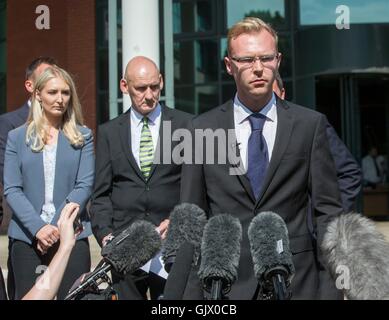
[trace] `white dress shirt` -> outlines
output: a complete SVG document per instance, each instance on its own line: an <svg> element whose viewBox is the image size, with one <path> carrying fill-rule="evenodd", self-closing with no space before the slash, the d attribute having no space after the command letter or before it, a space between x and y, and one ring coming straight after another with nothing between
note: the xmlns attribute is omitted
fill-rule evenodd
<svg viewBox="0 0 389 320"><path fill-rule="evenodd" d="M251 134L251 126L248 118L253 112L242 103L236 94L234 101L234 117L235 131L237 142L239 148L243 166L247 171L247 157L248 159L247 151L248 141ZM274 146L277 129L277 114L276 101L274 93L273 93L272 97L268 104L259 112L267 117L266 118L262 133L265 139L267 146L268 151L269 161L270 162Z"/></svg>
<svg viewBox="0 0 389 320"><path fill-rule="evenodd" d="M383 156L379 155L375 158L368 154L368 155L363 158L362 161L362 166L363 178L366 182L375 183L375 184L379 183L384 182L385 165L385 160ZM377 170L374 163L375 161L377 165ZM377 171L378 168L378 173Z"/></svg>
<svg viewBox="0 0 389 320"><path fill-rule="evenodd" d="M54 195L55 171L56 162L57 144L50 145L45 145L43 151L44 181L45 179L45 198L44 196L45 201L42 207L40 216L48 225L52 220L56 213L56 209L54 203L54 198L53 200Z"/></svg>
<svg viewBox="0 0 389 320"><path fill-rule="evenodd" d="M141 133L143 125L143 116L132 107L130 111L131 131L131 142L132 152L135 159L140 169L139 153ZM153 153L155 153L156 147L158 142L160 125L161 123L161 107L159 103L154 110L150 113L147 116L149 120L148 125L149 123L149 128L151 132L153 143Z"/></svg>

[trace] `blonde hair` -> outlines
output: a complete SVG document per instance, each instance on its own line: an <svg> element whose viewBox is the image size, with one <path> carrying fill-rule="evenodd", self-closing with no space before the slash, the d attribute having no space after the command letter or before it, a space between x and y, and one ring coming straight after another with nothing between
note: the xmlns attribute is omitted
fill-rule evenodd
<svg viewBox="0 0 389 320"><path fill-rule="evenodd" d="M228 49L229 55L231 51L231 41L237 37L242 34L260 32L264 30L268 31L272 35L275 40L276 49L278 52L278 36L276 31L267 23L260 19L256 17L247 17L242 20L238 22L229 29L227 37Z"/></svg>
<svg viewBox="0 0 389 320"><path fill-rule="evenodd" d="M37 78L34 88L34 92L32 98L32 102L29 115L27 122L26 142L34 152L38 152L42 151L48 139L48 133L45 129L46 121L45 121L43 108L37 98L37 92L41 92L49 81L55 78L61 78L69 86L70 92L70 97L66 111L63 116L61 127L64 134L74 147L81 147L84 143L84 137L77 126L78 125L83 126L83 119L81 105L77 93L75 84L68 72L56 66L50 66Z"/></svg>

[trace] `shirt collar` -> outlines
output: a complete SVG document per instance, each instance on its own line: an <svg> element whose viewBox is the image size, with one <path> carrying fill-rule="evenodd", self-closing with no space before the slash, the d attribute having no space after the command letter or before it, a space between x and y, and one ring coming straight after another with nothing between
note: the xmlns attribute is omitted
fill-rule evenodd
<svg viewBox="0 0 389 320"><path fill-rule="evenodd" d="M236 93L234 100L235 119L238 121L236 122L240 124L244 121L250 116L253 112L241 102ZM276 100L275 95L276 94L272 93L272 97L268 103L263 107L259 113L264 115L269 120L274 122L276 119Z"/></svg>
<svg viewBox="0 0 389 320"><path fill-rule="evenodd" d="M157 119L161 114L161 105L158 103L155 109L150 113L147 116L149 120L149 124L153 125L156 123ZM138 126L142 123L143 119L144 116L137 111L136 112L135 108L131 107L131 109L130 113L132 121Z"/></svg>

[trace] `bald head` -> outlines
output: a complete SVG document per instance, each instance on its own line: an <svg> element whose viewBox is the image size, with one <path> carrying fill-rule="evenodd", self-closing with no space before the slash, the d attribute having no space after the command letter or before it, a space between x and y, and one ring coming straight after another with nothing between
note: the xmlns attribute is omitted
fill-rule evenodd
<svg viewBox="0 0 389 320"><path fill-rule="evenodd" d="M132 106L135 110L143 115L146 115L153 111L159 102L160 93L163 87L163 79L156 64L149 58L142 56L137 56L130 60L126 67L124 78L121 80L120 85L121 91L125 94L129 94L132 102Z"/></svg>
<svg viewBox="0 0 389 320"><path fill-rule="evenodd" d="M129 61L126 67L125 74L125 79L129 81L134 77L155 74L159 75L159 70L156 64L150 59L146 57L142 56L136 56Z"/></svg>

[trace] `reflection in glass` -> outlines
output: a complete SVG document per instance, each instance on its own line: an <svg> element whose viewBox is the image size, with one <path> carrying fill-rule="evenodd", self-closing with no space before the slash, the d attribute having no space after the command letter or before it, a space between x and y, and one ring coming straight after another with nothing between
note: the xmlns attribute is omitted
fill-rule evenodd
<svg viewBox="0 0 389 320"><path fill-rule="evenodd" d="M216 86L198 86L200 87L195 87L195 114L200 114L205 112L215 107L219 104L218 101L218 91Z"/></svg>
<svg viewBox="0 0 389 320"><path fill-rule="evenodd" d="M194 99L193 94L194 94L192 85L187 87L175 87L175 108L186 112L194 114Z"/></svg>
<svg viewBox="0 0 389 320"><path fill-rule="evenodd" d="M109 120L109 93L106 91L100 91L97 96L99 105L98 104L98 108L96 108L98 123L103 123Z"/></svg>
<svg viewBox="0 0 389 320"><path fill-rule="evenodd" d="M285 100L292 101L293 99L293 85L292 81L283 81L283 83L285 91Z"/></svg>
<svg viewBox="0 0 389 320"><path fill-rule="evenodd" d="M292 62L291 43L290 36L288 35L279 35L279 39L278 48L279 51L282 55L279 71L282 78L290 77L292 74Z"/></svg>
<svg viewBox="0 0 389 320"><path fill-rule="evenodd" d="M225 66L224 59L228 54L227 49L227 39L225 38L221 38L220 41L220 58L219 56L220 61L220 65L221 75L222 81L229 81L233 80L232 76L228 74Z"/></svg>
<svg viewBox="0 0 389 320"><path fill-rule="evenodd" d="M337 18L343 14L341 13L336 13L336 8L339 6L344 5L348 7L350 12L350 23L380 23L389 22L389 0L373 0L369 1L361 0L300 0L300 25L316 25L331 24L335 25Z"/></svg>
<svg viewBox="0 0 389 320"><path fill-rule="evenodd" d="M180 33L188 33L209 31L213 29L213 24L212 11L213 1L201 0L203 1L185 2L173 2L173 31L175 34Z"/></svg>
<svg viewBox="0 0 389 320"><path fill-rule="evenodd" d="M108 51L105 47L105 49L101 49L99 52L98 59L98 67L99 73L98 90L101 91L108 91L109 85L109 81L108 60Z"/></svg>
<svg viewBox="0 0 389 320"><path fill-rule="evenodd" d="M217 40L197 40L195 41L189 41L175 42L174 47L174 73L176 85L199 83L203 83L211 81L217 81L218 67L215 61L215 57L217 57Z"/></svg>
<svg viewBox="0 0 389 320"><path fill-rule="evenodd" d="M285 15L284 0L238 0L240 1L232 0L227 0L227 27L229 28L237 22L245 17L250 16L254 16L260 18L266 22L271 24L275 28L285 25Z"/></svg>
<svg viewBox="0 0 389 320"><path fill-rule="evenodd" d="M199 114L207 111L215 107L219 104L218 101L218 93L217 86L190 86L186 87L180 87L176 88L175 97L176 108L183 111L194 114Z"/></svg>

